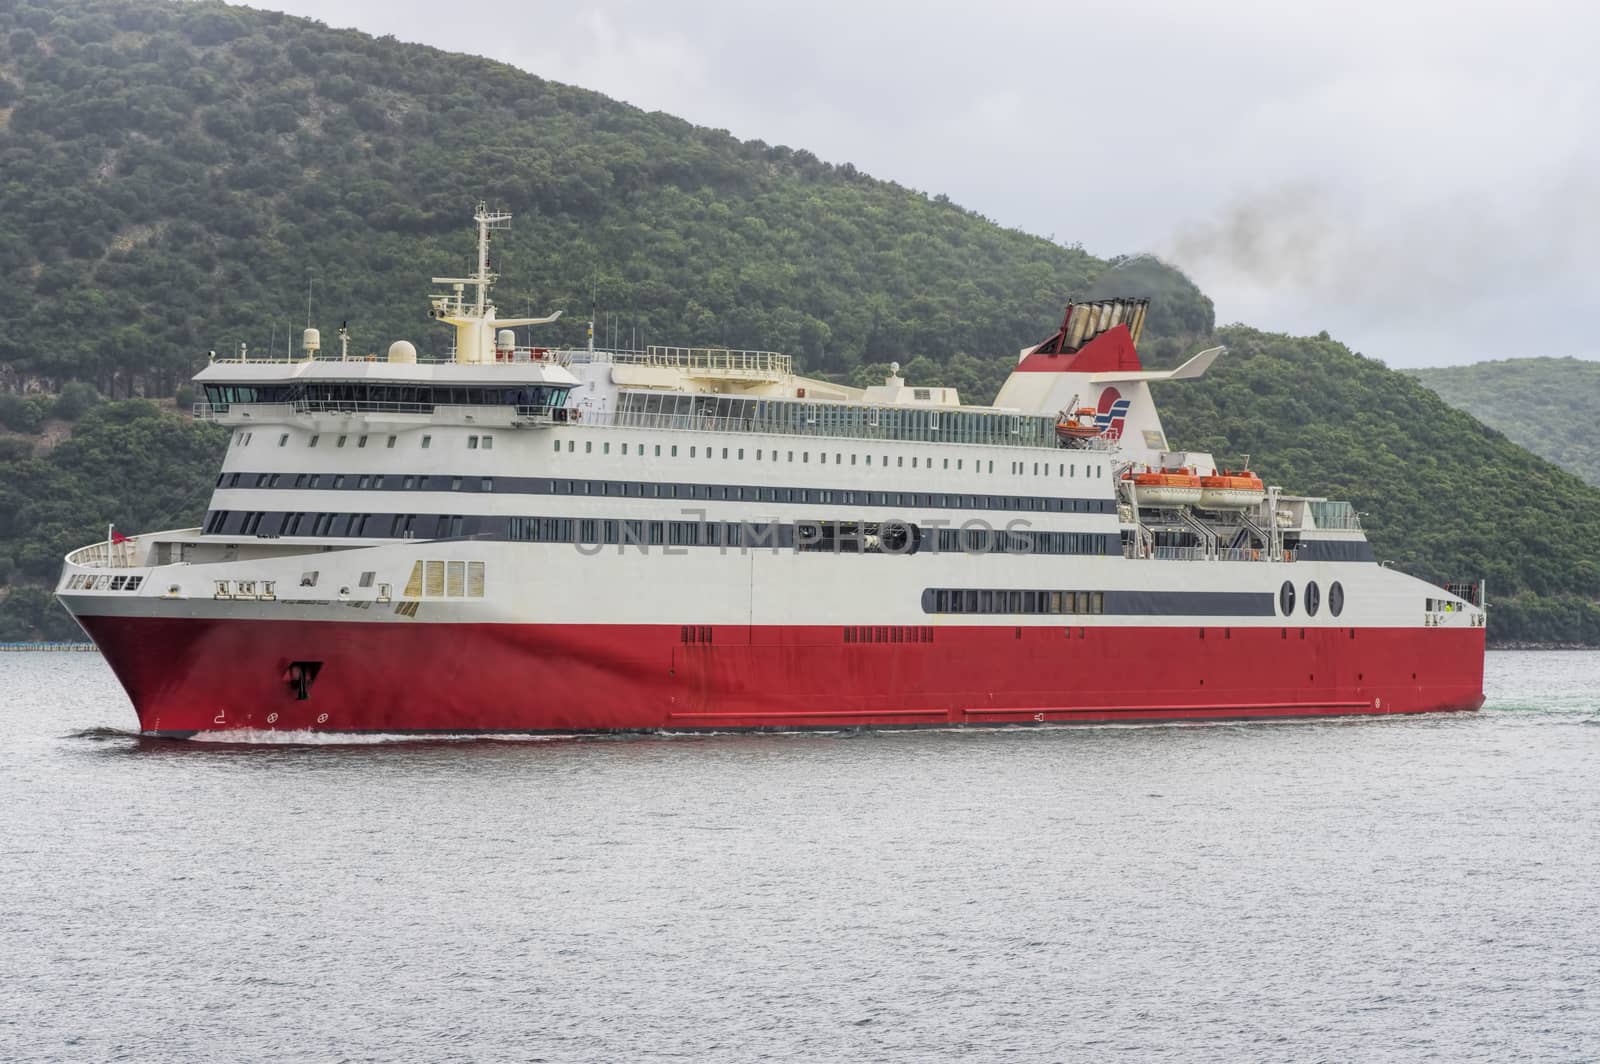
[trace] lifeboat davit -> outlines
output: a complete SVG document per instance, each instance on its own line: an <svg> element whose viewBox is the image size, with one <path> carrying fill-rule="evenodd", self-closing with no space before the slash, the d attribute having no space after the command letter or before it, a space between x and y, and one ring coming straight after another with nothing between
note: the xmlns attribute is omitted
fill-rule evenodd
<svg viewBox="0 0 1600 1064"><path fill-rule="evenodd" d="M1101 429L1093 423L1097 412L1093 407L1082 407L1070 414L1064 413L1055 426L1058 439L1065 441L1088 439L1100 435Z"/></svg>
<svg viewBox="0 0 1600 1064"><path fill-rule="evenodd" d="M1135 489L1137 502L1142 505L1175 506L1195 505L1200 501L1202 493L1201 478L1190 468L1164 468L1159 470L1125 473L1123 479L1131 482Z"/></svg>
<svg viewBox="0 0 1600 1064"><path fill-rule="evenodd" d="M1253 472L1246 470L1238 472L1227 471L1200 478L1201 491L1199 504L1202 508L1214 510L1245 509L1259 504L1264 499L1265 489L1260 477Z"/></svg>

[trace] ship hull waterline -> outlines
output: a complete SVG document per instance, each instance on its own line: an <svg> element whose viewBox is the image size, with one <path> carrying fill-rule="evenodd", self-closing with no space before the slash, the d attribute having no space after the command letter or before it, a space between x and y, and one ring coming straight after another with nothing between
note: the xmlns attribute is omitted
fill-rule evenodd
<svg viewBox="0 0 1600 1064"><path fill-rule="evenodd" d="M992 626L951 627L725 626L374 623L80 615L79 620L127 691L146 735L181 738L203 732L256 731L402 734L684 732L1178 722L1381 715L1477 710L1482 704L1483 628Z"/></svg>

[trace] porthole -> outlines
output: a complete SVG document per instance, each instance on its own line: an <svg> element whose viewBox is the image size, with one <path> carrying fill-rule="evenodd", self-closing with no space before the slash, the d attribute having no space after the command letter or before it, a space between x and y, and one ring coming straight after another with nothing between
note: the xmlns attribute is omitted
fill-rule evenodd
<svg viewBox="0 0 1600 1064"><path fill-rule="evenodd" d="M1294 608L1296 595L1294 585L1289 581L1285 581L1280 588L1279 600L1280 612L1285 616L1292 615Z"/></svg>
<svg viewBox="0 0 1600 1064"><path fill-rule="evenodd" d="M1344 606L1344 591L1340 582L1336 581L1330 587L1328 594L1328 602L1332 617L1340 617Z"/></svg>
<svg viewBox="0 0 1600 1064"><path fill-rule="evenodd" d="M1316 616L1320 606L1320 590L1317 582L1311 581L1306 584L1304 607L1308 616Z"/></svg>

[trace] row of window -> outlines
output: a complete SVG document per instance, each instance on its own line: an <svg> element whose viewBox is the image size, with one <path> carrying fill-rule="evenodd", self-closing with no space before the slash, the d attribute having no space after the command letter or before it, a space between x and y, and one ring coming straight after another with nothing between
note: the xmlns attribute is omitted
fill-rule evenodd
<svg viewBox="0 0 1600 1064"><path fill-rule="evenodd" d="M209 535L241 535L268 538L302 536L320 538L457 538L465 534L467 518L463 515L374 514L248 511L213 511L208 514L202 533Z"/></svg>
<svg viewBox="0 0 1600 1064"><path fill-rule="evenodd" d="M77 574L69 578L67 590L90 590L133 591L141 587L143 575L121 575L113 576L89 574Z"/></svg>
<svg viewBox="0 0 1600 1064"><path fill-rule="evenodd" d="M415 562L403 592L405 598L483 597L485 590L485 563L480 561L419 560Z"/></svg>
<svg viewBox="0 0 1600 1064"><path fill-rule="evenodd" d="M312 474L234 472L219 475L217 488L291 488L314 490L450 491L475 493L538 494L707 501L735 501L909 508L913 507L1051 513L1115 513L1115 500L965 493L881 491L726 484L675 483L535 477L430 476L393 474Z"/></svg>
<svg viewBox="0 0 1600 1064"><path fill-rule="evenodd" d="M835 402L809 402L802 399L744 398L718 395L624 391L619 395L618 424L711 431L726 431L1017 446L1056 446L1053 417L995 411L888 406L877 407Z"/></svg>
<svg viewBox="0 0 1600 1064"><path fill-rule="evenodd" d="M493 450L494 437L488 434L470 434L465 437L467 449ZM253 438L253 432L246 431L235 434L234 444L239 447L248 446ZM355 436L357 450L366 448L371 434L359 434ZM340 434L335 439L335 448L344 448L351 438L351 434ZM421 436L420 445L422 449L431 449L432 437L429 433ZM308 447L316 449L321 439L321 434L311 434L308 440ZM395 435L387 435L386 440L386 449L394 449L399 438ZM286 447L291 435L286 432L279 435L278 447Z"/></svg>
<svg viewBox="0 0 1600 1064"><path fill-rule="evenodd" d="M681 445L689 458L716 459L719 449L721 460L745 461L747 448L696 445ZM761 448L753 448L754 461L795 463L797 453L801 464L811 464L812 452ZM1050 476L1052 463L1049 459L1042 461L1011 461L1009 472L1014 475ZM832 451L832 464L872 467L874 457L871 453ZM911 455L908 467L905 455L894 456L893 468L936 469L936 457ZM610 455L613 449L610 441L584 440L584 454ZM654 444L653 457L679 458L680 444ZM632 445L634 456L647 457L647 444L622 442L617 445L620 455L628 456ZM940 470L961 472L966 469L966 458L940 458ZM1055 462L1056 477L1078 477L1078 463ZM553 440L553 452L576 453L576 440L558 437ZM974 473L994 472L993 460L972 459L971 466ZM1083 476L1091 478L1103 477L1104 465L1084 463ZM821 449L816 453L817 465L829 465L830 452ZM879 468L891 468L891 455L880 455Z"/></svg>
<svg viewBox="0 0 1600 1064"><path fill-rule="evenodd" d="M923 609L932 613L979 614L1082 615L1103 614L1105 610L1105 596L1103 591L975 589L943 588L925 590L923 594Z"/></svg>
<svg viewBox="0 0 1600 1064"><path fill-rule="evenodd" d="M818 521L790 523L675 521L550 517L514 517L508 519L504 538L514 541L627 547L698 546L792 549L804 552L906 554L952 552L1106 556L1120 552L1116 534L1049 532L991 528L927 529L912 523L896 521L873 523Z"/></svg>
<svg viewBox="0 0 1600 1064"><path fill-rule="evenodd" d="M871 522L805 521L793 523L418 514L402 513L321 513L218 510L209 514L202 530L208 535L275 537L430 539L467 537L522 542L629 547L709 547L896 554L955 552L1106 556L1121 553L1116 533L1080 533L980 527L931 528L900 521Z"/></svg>
<svg viewBox="0 0 1600 1064"><path fill-rule="evenodd" d="M1321 596L1318 584L1314 581L1309 581L1305 586L1303 608L1307 616L1315 617L1318 613L1321 603ZM1286 617L1293 614L1296 603L1296 590L1292 581L1285 581L1280 588L1278 603L1281 614ZM1328 589L1328 606L1332 617L1339 617L1342 613L1345 603L1345 594L1341 582L1335 581Z"/></svg>
<svg viewBox="0 0 1600 1064"><path fill-rule="evenodd" d="M438 476L434 477L369 474L294 474L292 482L288 473L225 473L218 476L217 488L289 488L311 490L422 490L489 493L495 491L494 477ZM508 492L517 491L515 487L508 486L501 489Z"/></svg>
<svg viewBox="0 0 1600 1064"><path fill-rule="evenodd" d="M238 403L308 404L318 408L336 409L344 407L353 411L381 409L408 411L441 405L543 407L560 406L565 402L570 386L525 385L506 387L452 386L426 384L344 382L294 382L282 384L242 385L205 384L206 402L220 406Z"/></svg>

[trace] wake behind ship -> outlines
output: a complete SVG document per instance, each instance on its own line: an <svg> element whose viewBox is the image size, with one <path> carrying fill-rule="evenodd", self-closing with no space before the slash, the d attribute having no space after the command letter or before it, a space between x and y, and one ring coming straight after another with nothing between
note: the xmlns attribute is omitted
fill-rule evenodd
<svg viewBox="0 0 1600 1064"><path fill-rule="evenodd" d="M798 376L782 353L698 348L594 349L566 350L518 344L516 332L557 318L500 319L490 298L489 234L510 220L479 206L477 267L465 278L436 278L430 316L456 330L451 355L435 361L397 340L384 357L325 354L309 329L302 359L216 358L194 378L207 397L194 413L233 432L202 527L106 540L69 554L57 592L123 682L145 732L168 736L241 729L347 732L575 732L931 726L1270 718L1476 709L1481 704L1485 624L1480 585L1437 587L1377 564L1351 504L1289 493L1200 453L1170 447L1147 384L1200 377L1222 352L1206 350L1172 371L1143 370L1136 352L1148 301L1119 299L1073 305L1052 337L1025 349L992 406L963 405L954 389L920 386L892 372L883 385L858 389Z"/></svg>

